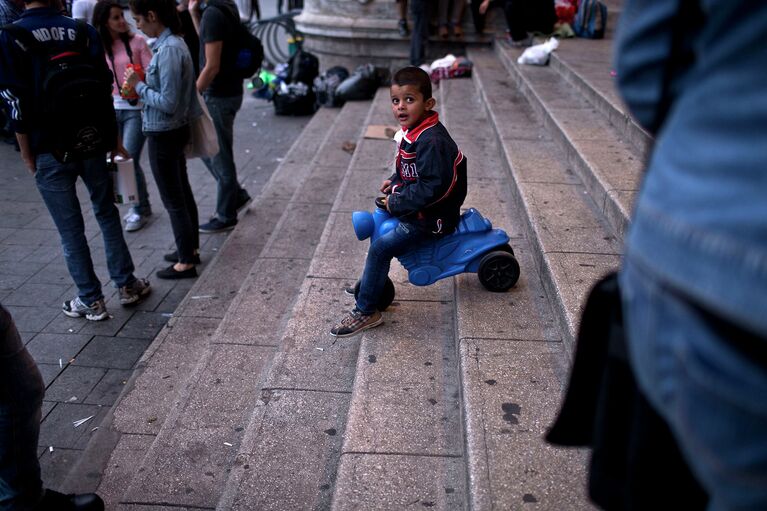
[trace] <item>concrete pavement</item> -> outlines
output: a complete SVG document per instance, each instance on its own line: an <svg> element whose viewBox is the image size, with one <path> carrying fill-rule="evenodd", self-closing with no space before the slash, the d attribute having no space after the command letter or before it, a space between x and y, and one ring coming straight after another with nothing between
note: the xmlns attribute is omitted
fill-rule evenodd
<svg viewBox="0 0 767 511"><path fill-rule="evenodd" d="M135 308L122 308L108 276L102 238L81 182L78 186L94 265L103 284L111 319L97 323L66 317L61 311L61 302L74 296L76 291L63 260L58 234L30 175L23 169L18 153L9 145L0 146L0 260L0 300L11 312L25 343L40 367L46 386L39 450L44 482L55 489L79 458L92 434L117 398L139 359L193 285L194 280L162 281L152 275L166 265L161 256L174 247L169 220L160 200L145 155L142 162L147 176L154 216L141 231L125 234L139 277L149 276L154 292ZM240 180L255 198L310 118L275 117L271 104L246 96L235 126L235 152ZM189 162L190 179L202 219L209 218L215 207L216 188L214 179L198 159ZM228 235L224 234L201 235L202 273ZM72 422L91 416L90 420L75 429ZM128 207L120 206L121 215L127 212Z"/></svg>

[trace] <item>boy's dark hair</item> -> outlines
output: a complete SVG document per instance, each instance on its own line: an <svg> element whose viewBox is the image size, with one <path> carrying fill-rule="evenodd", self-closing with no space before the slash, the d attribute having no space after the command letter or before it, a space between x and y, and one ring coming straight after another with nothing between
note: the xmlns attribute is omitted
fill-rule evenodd
<svg viewBox="0 0 767 511"><path fill-rule="evenodd" d="M99 33L105 50L109 57L113 59L112 44L112 38L108 26L108 22L112 8L119 8L122 12L122 5L115 0L99 0L95 5L92 19L92 23ZM130 41L134 35L130 31L120 34L120 38L125 45L127 51L130 52Z"/></svg>
<svg viewBox="0 0 767 511"><path fill-rule="evenodd" d="M175 0L130 0L129 4L132 11L142 16L146 17L150 11L154 11L160 23L170 30L173 34L177 35L181 34L182 30L181 24L176 7Z"/></svg>
<svg viewBox="0 0 767 511"><path fill-rule="evenodd" d="M422 94L425 101L432 97L432 89L430 77L423 69L413 66L407 66L397 71L393 76L392 83L399 86L410 85L415 85Z"/></svg>

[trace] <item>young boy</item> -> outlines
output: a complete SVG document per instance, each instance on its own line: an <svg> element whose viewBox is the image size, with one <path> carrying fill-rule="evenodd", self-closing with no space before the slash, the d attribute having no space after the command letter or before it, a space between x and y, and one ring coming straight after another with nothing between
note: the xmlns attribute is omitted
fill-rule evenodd
<svg viewBox="0 0 767 511"><path fill-rule="evenodd" d="M391 89L392 110L402 129L403 136L396 159L394 174L382 183L380 190L387 195L387 210L401 221L397 228L373 242L368 253L355 308L330 331L337 338L351 336L382 323L382 315L376 308L377 300L385 285L392 258L401 255L452 232L459 222L460 209L467 192L466 160L433 110L435 103L428 74L418 67L405 67L394 74Z"/></svg>

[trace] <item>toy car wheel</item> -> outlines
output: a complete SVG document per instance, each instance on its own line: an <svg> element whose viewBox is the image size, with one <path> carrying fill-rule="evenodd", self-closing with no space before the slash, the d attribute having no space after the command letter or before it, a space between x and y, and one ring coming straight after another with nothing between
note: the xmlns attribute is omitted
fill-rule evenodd
<svg viewBox="0 0 767 511"><path fill-rule="evenodd" d="M383 311L393 302L395 295L395 288L393 283L390 278L387 277L382 294L379 299L377 306L379 311ZM358 296L360 288L360 281L357 281L354 288L354 295L356 300Z"/></svg>
<svg viewBox="0 0 767 511"><path fill-rule="evenodd" d="M505 251L511 254L511 255L515 255L513 249L510 244L506 243L506 244L500 246L496 248L496 250Z"/></svg>
<svg viewBox="0 0 767 511"><path fill-rule="evenodd" d="M515 285L519 278L520 274L520 268L516 259L511 253L501 250L497 250L488 253L481 259L477 273L481 284L490 291L495 292L505 292Z"/></svg>

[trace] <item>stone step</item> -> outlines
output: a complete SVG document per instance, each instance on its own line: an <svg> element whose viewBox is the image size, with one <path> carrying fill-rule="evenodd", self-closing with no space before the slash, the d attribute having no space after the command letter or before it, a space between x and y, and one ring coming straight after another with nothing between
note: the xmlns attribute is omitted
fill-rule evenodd
<svg viewBox="0 0 767 511"><path fill-rule="evenodd" d="M282 215L292 193L300 183L290 167L291 162L309 159L319 150L339 111L322 110L311 120L300 137L293 145L280 166L272 175L250 209L227 238L217 255L177 309L174 315L143 356L137 369L111 413L111 425L103 424L100 433L109 439L94 443L94 447L112 453L98 490L104 497L109 509L114 509L134 474L138 465L169 414L179 393L185 389L190 374L213 339L222 319Z"/></svg>
<svg viewBox="0 0 767 511"><path fill-rule="evenodd" d="M356 279L356 263L364 254L356 244L350 245L346 240L346 233L350 233L349 211L358 202L372 203L379 179L383 179L387 161L395 150L390 141L358 139L356 149L333 203L327 223L281 340L279 349L266 373L260 399L252 412L229 479L217 509L254 510L327 509L330 504L358 350L357 342L335 341L328 333L333 321L352 305L351 299L342 290ZM366 119L355 124L358 129L370 124L391 124L388 89L380 89Z"/></svg>
<svg viewBox="0 0 767 511"><path fill-rule="evenodd" d="M513 184L511 196L524 223L528 239L532 246L532 255L562 333L566 353L571 353L583 301L594 282L605 273L618 267L622 248L620 239L604 217L602 199L593 197L588 186L583 184L570 165L572 158L553 140L561 135L547 131L524 96L515 86L514 81L496 54L488 51L477 51L470 54L474 64L474 82L485 105L495 140L499 145ZM610 133L605 126L603 132Z"/></svg>
<svg viewBox="0 0 767 511"><path fill-rule="evenodd" d="M299 183L237 295L179 398L123 498L124 503L135 505L164 504L189 507L214 508L223 490L253 407L260 395L260 376L278 349L282 333L328 217L332 200L352 156L342 148L345 142L358 139L361 120L366 117L370 103L360 102L345 105L326 132L327 136L313 157L286 159L291 183ZM261 233L242 233L240 250L247 251Z"/></svg>
<svg viewBox="0 0 767 511"><path fill-rule="evenodd" d="M385 315L388 325L363 333L333 502L333 510L374 509L397 509L415 505L445 509L519 508L533 498L544 509L556 509L566 503L572 509L592 509L585 498L584 453L553 449L539 439L556 411L566 359L561 341L523 234L521 220L512 214L508 178L478 94L470 80L443 81L438 94L438 112L469 161L469 192L464 207L476 207L509 233L522 264L523 278L513 292L498 294L486 292L475 275L466 274L419 289L407 284L407 274L396 261L391 273L399 296ZM346 242L359 244L349 231Z"/></svg>
<svg viewBox="0 0 767 511"><path fill-rule="evenodd" d="M536 248L526 231L523 213L512 200L514 183L510 180L502 152L473 80L449 80L442 84L442 106L448 129L468 156L470 180L465 207L475 207L511 236L510 242L521 265L521 280L507 293L490 293L483 288L474 274L462 274L455 279L456 329L467 468L471 509L517 509L535 506L540 509L593 509L586 495L586 451L554 448L543 441L543 436L557 413L568 367L568 356L534 257Z"/></svg>
<svg viewBox="0 0 767 511"><path fill-rule="evenodd" d="M589 193L616 233L621 237L626 230L634 198L639 188L643 167L644 156L590 103L555 70L548 67L517 65L516 60L522 50L511 47L502 40L496 46L497 53L511 78L511 85L528 100L537 118L549 135L565 154L568 167L575 171ZM580 40L562 41L562 46L569 44L580 44ZM603 64L609 67L609 60Z"/></svg>

